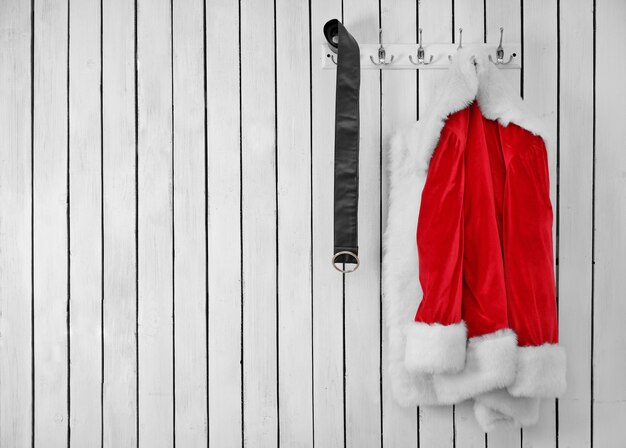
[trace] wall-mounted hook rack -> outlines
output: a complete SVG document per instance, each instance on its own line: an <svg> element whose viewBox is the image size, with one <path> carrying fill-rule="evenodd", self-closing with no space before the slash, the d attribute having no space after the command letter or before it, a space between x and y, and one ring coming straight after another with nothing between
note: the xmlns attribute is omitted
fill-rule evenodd
<svg viewBox="0 0 626 448"><path fill-rule="evenodd" d="M394 55L393 63L379 65L375 64L379 59L380 44L360 44L361 69L366 70L428 70L447 69L451 63L448 59L448 55L453 55L458 48L458 44L448 43L434 43L423 45L423 49L428 50L429 58L429 63L415 65L411 60L415 61L415 56L419 50L419 44L399 44L385 44L384 49L387 57L384 61L391 62L389 55ZM337 69L336 61L338 56L331 50L326 42L320 45L320 62L322 69ZM471 48L477 54L488 55L497 54L498 45L492 43L488 44L480 43L462 43L462 48ZM496 65L501 69L520 69L520 58L514 58L510 63ZM518 43L507 44L507 50L520 55L521 45Z"/></svg>

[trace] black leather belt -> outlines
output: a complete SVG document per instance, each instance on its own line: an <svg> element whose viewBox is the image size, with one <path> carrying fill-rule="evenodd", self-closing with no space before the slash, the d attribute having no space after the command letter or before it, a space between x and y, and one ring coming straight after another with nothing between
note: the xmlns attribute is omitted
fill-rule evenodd
<svg viewBox="0 0 626 448"><path fill-rule="evenodd" d="M325 23L324 33L331 50L337 54L336 100L335 115L334 218L334 254L332 260L333 266L341 272L353 272L359 267L358 248L358 207L359 185L359 99L360 77L360 53L358 43L337 18ZM345 264L355 264L354 268L346 271ZM344 263L343 268L338 267L336 263Z"/></svg>

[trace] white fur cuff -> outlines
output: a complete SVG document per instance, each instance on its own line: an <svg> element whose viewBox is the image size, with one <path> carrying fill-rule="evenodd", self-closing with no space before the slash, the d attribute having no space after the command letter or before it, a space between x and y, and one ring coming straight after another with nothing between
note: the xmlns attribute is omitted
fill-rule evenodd
<svg viewBox="0 0 626 448"><path fill-rule="evenodd" d="M540 398L532 398L514 397L510 395L506 389L500 389L480 395L476 397L474 406L475 416L478 422L486 433L497 429L506 428L516 428L534 425L538 421Z"/></svg>
<svg viewBox="0 0 626 448"><path fill-rule="evenodd" d="M462 321L456 324L444 325L436 323L430 324L419 322L410 323L405 328L406 341L405 356L405 368L412 373L432 374L437 373L450 373L457 372L463 369L465 362L465 356L467 340L466 324Z"/></svg>
<svg viewBox="0 0 626 448"><path fill-rule="evenodd" d="M474 404L474 414L476 419L483 431L489 433L498 430L515 429L519 427L515 421L510 417L479 402L475 401Z"/></svg>
<svg viewBox="0 0 626 448"><path fill-rule="evenodd" d="M397 327L393 327L389 329L388 338L388 348L387 352L388 360L388 374L386 375L390 380L390 384L394 397L400 406L421 405L434 405L438 403L432 384L432 375L418 375L410 374L406 369L404 365L404 358L405 336L403 331Z"/></svg>
<svg viewBox="0 0 626 448"><path fill-rule="evenodd" d="M514 383L507 388L512 396L522 397L543 397L552 398L557 397L564 393L566 388L566 356L564 348L556 344L544 344L540 346L527 346L518 348L518 361L516 378Z"/></svg>
<svg viewBox="0 0 626 448"><path fill-rule="evenodd" d="M515 333L509 329L505 329L470 339L467 348L466 364L463 370L455 374L442 374L434 375L433 382L436 394L442 404L453 404L492 390L507 387L515 380L515 376L517 356L517 342Z"/></svg>

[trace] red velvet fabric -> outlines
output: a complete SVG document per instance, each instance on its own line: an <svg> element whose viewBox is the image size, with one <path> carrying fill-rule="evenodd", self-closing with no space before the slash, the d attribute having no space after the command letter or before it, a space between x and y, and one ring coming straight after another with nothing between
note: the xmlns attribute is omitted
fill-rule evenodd
<svg viewBox="0 0 626 448"><path fill-rule="evenodd" d="M558 342L558 334L552 236L553 214L549 193L549 178L546 148L542 139L514 124L504 127L495 121L486 119L475 102L468 107L448 117L430 161L427 177L422 193L416 234L419 262L419 279L424 292L414 321L447 325L465 321L469 338L508 328L516 332L519 346L531 346Z"/></svg>

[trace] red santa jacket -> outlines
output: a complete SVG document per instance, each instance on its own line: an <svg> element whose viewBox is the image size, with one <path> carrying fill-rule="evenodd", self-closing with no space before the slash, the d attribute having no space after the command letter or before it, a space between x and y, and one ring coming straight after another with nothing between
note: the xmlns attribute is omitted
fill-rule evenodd
<svg viewBox="0 0 626 448"><path fill-rule="evenodd" d="M384 298L388 336L388 365L395 397L402 404L451 404L474 398L476 418L487 432L502 424L518 426L532 425L538 418L539 398L555 397L565 390L565 352L558 344L552 229L554 220L551 202L547 154L540 123L528 113L492 63L480 56L474 57L469 50L459 50L435 101L426 109L426 117L393 137L388 153L389 209L385 230L383 262Z"/></svg>

